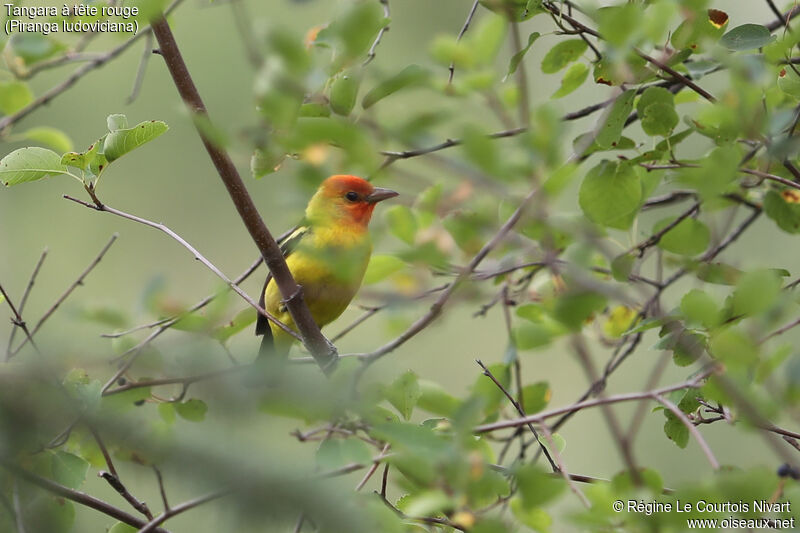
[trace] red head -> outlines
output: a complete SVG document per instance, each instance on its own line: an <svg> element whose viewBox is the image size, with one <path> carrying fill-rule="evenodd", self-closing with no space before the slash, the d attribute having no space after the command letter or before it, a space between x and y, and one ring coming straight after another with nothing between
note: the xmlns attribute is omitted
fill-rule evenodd
<svg viewBox="0 0 800 533"><path fill-rule="evenodd" d="M306 213L307 218L313 222L328 223L353 224L365 228L368 224L375 206L380 201L397 196L397 192L387 189L375 187L364 179L350 175L334 175L325 180L309 203Z"/></svg>

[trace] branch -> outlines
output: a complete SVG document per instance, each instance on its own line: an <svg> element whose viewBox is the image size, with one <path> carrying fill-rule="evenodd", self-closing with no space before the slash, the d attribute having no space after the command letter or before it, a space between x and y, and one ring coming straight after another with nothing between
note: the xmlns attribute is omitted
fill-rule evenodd
<svg viewBox="0 0 800 533"><path fill-rule="evenodd" d="M169 328L182 318L206 306L223 293L219 292L207 296L195 304L184 311L162 319L149 323L140 325L121 332L106 334L99 335L105 338L118 338L145 329L151 329L169 323ZM233 280L234 284L239 285L249 277L257 268L262 263L263 258L259 257L241 274Z"/></svg>
<svg viewBox="0 0 800 533"><path fill-rule="evenodd" d="M201 139L241 218L262 255L278 287L292 318L298 329L304 343L322 370L326 373L332 372L338 357L335 346L324 337L304 301L301 287L295 282L278 245L261 218L236 168L227 152L218 146L208 137L206 128L201 128L199 122L195 121L195 126ZM160 49L178 92L192 114L208 120L208 113L182 57L167 21L163 17L152 24L152 28L159 43Z"/></svg>
<svg viewBox="0 0 800 533"><path fill-rule="evenodd" d="M480 425L474 428L474 433L479 434L510 428L514 428L527 425L529 423L541 423L546 419L564 414L602 405L608 405L621 402L644 400L654 400L653 395L664 395L676 390L701 388L701 381L716 371L716 367L710 367L689 380L676 384L649 391L622 394L578 402L571 405L546 411L520 418Z"/></svg>
<svg viewBox="0 0 800 533"><path fill-rule="evenodd" d="M388 24L380 28L376 37L369 50L366 58L362 65L363 68L370 63L376 56L376 50L384 35L390 28ZM384 17L389 20L391 16L389 4L388 0L378 0L382 4Z"/></svg>
<svg viewBox="0 0 800 533"><path fill-rule="evenodd" d="M114 233L109 240L94 259L80 275L42 316L35 325L28 338L24 339L7 357L8 360L17 355L25 345L39 330L46 321L72 293L78 286L82 286L85 279L88 275L100 262L108 250L118 237L118 233Z"/></svg>
<svg viewBox="0 0 800 533"><path fill-rule="evenodd" d="M469 278L480 263L504 238L509 231L515 226L530 203L540 190L535 187L523 200L519 206L498 231L482 248L441 295L437 299L426 314L419 318L402 334L392 341L370 353L359 355L364 364L363 368L397 348L426 328L438 317L446 303L457 287Z"/></svg>
<svg viewBox="0 0 800 533"><path fill-rule="evenodd" d="M38 348L32 339L32 335L22 317L5 290L0 283L0 293L10 308L14 316L12 319L12 323L16 326L20 327L26 334L26 340L29 340L36 351L39 352ZM10 356L7 356L6 361L10 360Z"/></svg>
<svg viewBox="0 0 800 533"><path fill-rule="evenodd" d="M468 29L474 16L478 6L480 0L474 0L466 19L457 37L457 42L459 42ZM448 81L449 86L452 82L454 75L455 66L454 62L451 62L448 68L449 72Z"/></svg>
<svg viewBox="0 0 800 533"><path fill-rule="evenodd" d="M660 403L671 412L684 424L700 446L714 470L719 470L720 466L713 453L695 425L689 420L685 413L678 408L674 403L664 398L659 394L653 394L652 398Z"/></svg>
<svg viewBox="0 0 800 533"><path fill-rule="evenodd" d="M499 388L508 399L520 415L521 417L525 418L526 414L523 408L520 404L497 379L487 367L483 364L481 360L476 360L477 364L483 369L483 374L491 379L495 385ZM553 472L559 472L560 470L554 461L544 444L540 441L538 433L532 423L528 423L527 426L539 444L541 449L551 466Z"/></svg>
<svg viewBox="0 0 800 533"><path fill-rule="evenodd" d="M35 266L20 302L18 310L20 315L22 314L29 295L48 252L48 248L45 248ZM6 350L6 362L10 357L13 343L17 329L12 327Z"/></svg>
<svg viewBox="0 0 800 533"><path fill-rule="evenodd" d="M16 476L51 493L84 506L94 509L113 518L136 528L146 527L147 522L112 505L87 494L61 485L51 480L32 473L18 466L5 458L0 458L0 465ZM158 533L170 533L162 528L152 528L147 531Z"/></svg>
<svg viewBox="0 0 800 533"><path fill-rule="evenodd" d="M175 516L195 508L203 504L231 493L231 489L225 489L187 501L174 507L168 509L163 513L145 524L139 529L138 533L150 533L160 531L159 526L167 520Z"/></svg>

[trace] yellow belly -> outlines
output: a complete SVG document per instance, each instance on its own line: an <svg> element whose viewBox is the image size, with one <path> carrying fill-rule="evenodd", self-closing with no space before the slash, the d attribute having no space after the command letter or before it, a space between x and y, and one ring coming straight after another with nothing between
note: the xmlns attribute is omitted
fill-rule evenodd
<svg viewBox="0 0 800 533"><path fill-rule="evenodd" d="M356 246L340 247L327 247L315 249L301 248L293 252L287 259L287 264L295 280L302 288L305 301L316 323L322 327L333 321L343 313L359 289L369 260L371 246L367 241ZM296 330L295 324L282 302L282 297L275 281L271 280L265 290L265 309L291 328ZM274 337L276 349L281 352L286 351L294 339L277 326L269 323Z"/></svg>

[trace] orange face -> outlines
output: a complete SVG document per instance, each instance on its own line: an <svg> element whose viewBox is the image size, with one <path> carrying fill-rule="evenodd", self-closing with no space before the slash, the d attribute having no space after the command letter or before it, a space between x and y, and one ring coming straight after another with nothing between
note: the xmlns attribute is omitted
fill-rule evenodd
<svg viewBox="0 0 800 533"><path fill-rule="evenodd" d="M326 179L321 186L319 192L327 205L333 207L342 222L348 222L366 227L370 219L375 206L378 202L399 195L394 191L376 187L364 179L350 175L335 175Z"/></svg>

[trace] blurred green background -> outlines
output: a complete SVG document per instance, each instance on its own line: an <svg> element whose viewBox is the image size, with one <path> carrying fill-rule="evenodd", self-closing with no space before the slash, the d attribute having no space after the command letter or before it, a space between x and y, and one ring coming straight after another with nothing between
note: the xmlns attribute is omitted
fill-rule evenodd
<svg viewBox="0 0 800 533"><path fill-rule="evenodd" d="M43 351L101 377L110 375L111 341L98 337L110 328L83 320L84 310L109 307L124 311L134 324L154 318L144 311L144 289L160 282L177 306L190 304L220 287L218 280L184 249L155 230L62 200L62 194L86 197L76 182L62 176L0 192L0 281L18 300L43 247L49 254L26 309L28 320L35 320L80 273L114 232L120 238L87 280L36 337ZM20 126L60 125L81 150L104 132L106 115L124 112L132 123L150 119L164 120L171 127L167 134L116 163L103 180L101 200L112 206L169 225L233 279L258 255L206 154L159 56L150 58L141 93L134 103L126 105L143 46L139 43L121 57L81 79L76 86L24 120ZM223 2L187 1L170 20L177 40L215 124L230 137L230 151L269 227L277 236L299 219L311 190L294 175L291 162L275 173L255 182L249 175L250 150L242 140L242 129L252 123L254 71L246 59L230 6ZM501 362L506 344L502 319L498 307L483 318L472 317L481 302L454 299L436 324L372 367L372 376L396 376L408 368L443 385L459 397L480 374L474 359ZM436 66L428 51L436 35L457 33L472 2L465 0L391 0L391 25L370 68L385 73L410 63ZM314 453L314 443L300 445L289 433L298 422L253 412L231 412L211 399L209 416L220 426L212 446L302 467ZM599 410L579 412L561 431L567 443L563 458L572 472L608 478L623 467ZM664 438L661 414L649 415L635 445L637 460L662 472L668 487L695 478L710 468L693 440L684 452ZM587 385L582 369L562 342L544 351L521 353L527 381L548 381L553 391L551 407L572 403ZM742 268L765 266L786 268L796 277L796 244L788 234L776 232L769 221L763 220L725 255L726 261ZM326 21L345 1L245 1L257 33L280 25L301 32ZM703 428L703 433L723 464L776 466L756 435L729 440L732 428L722 423ZM503 129L478 100L453 97L426 100L419 94L393 100L380 110L387 118L403 116L406 106L441 108L486 121L488 130ZM458 176L422 159L400 162L378 182L412 198L421 187L400 170L410 169L453 190L460 184ZM229 531L235 511L222 500L169 522L173 531ZM639 390L660 352L643 348L609 381L608 393ZM381 315L338 344L341 353L373 350L398 331ZM155 346L183 362L211 347L195 343L185 333L173 332L160 337ZM121 474L140 496L157 508L157 489L150 469L126 463ZM555 103L565 113L611 96L613 89L588 83L570 97ZM733 27L743 21L770 21L773 17L763 2L725 3ZM531 67L530 96L533 103L546 102L559 85L560 77L543 75ZM376 252L391 254L399 242L385 232L380 206L373 227ZM256 355L258 341L248 330L231 343L232 353L242 362ZM164 473L173 502L202 493L199 487ZM38 75L32 83L36 95L62 80L74 67L70 65ZM92 511L80 510L75 531L100 531L110 520ZM121 506L125 503L102 481L90 477L86 490ZM550 32L553 25L543 16L523 24L523 36L534 30ZM279 523L244 526L236 531L287 531L290 525ZM576 196L569 193L553 212L578 213ZM104 51L122 41L111 34L96 40L91 49ZM334 334L361 312L353 308L325 331ZM242 285L255 298L263 281L263 270ZM534 45L524 62L537 66L547 47ZM684 379L684 370L673 367L664 374L663 385ZM459 134L459 129L431 131L431 143ZM422 313L428 308L424 302L400 313L402 321ZM589 128L596 116L566 126L576 134ZM5 345L11 326L7 320L0 321L0 345ZM614 407L624 422L634 410L634 404ZM594 358L602 365L610 351L593 345ZM179 419L178 430L190 437L197 428ZM357 472L341 483L349 490L362 474ZM193 394L213 396L214 388L199 386ZM23 144L2 143L2 156ZM647 348L655 342L652 333L642 343ZM28 349L19 357L32 357Z"/></svg>

